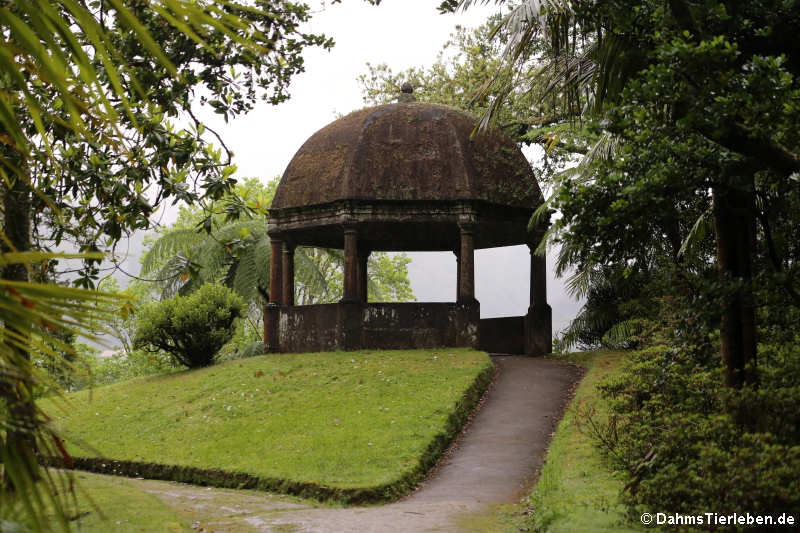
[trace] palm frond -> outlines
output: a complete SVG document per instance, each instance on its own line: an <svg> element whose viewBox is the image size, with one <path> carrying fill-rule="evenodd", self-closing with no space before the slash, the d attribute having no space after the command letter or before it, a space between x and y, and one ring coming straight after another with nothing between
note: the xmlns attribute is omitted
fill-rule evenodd
<svg viewBox="0 0 800 533"><path fill-rule="evenodd" d="M678 252L678 257L683 257L686 251L695 246L704 239L706 235L710 234L713 230L712 216L712 208L710 205L696 220L683 242Z"/></svg>
<svg viewBox="0 0 800 533"><path fill-rule="evenodd" d="M592 275L592 268L583 268L577 270L568 277L566 281L566 287L568 294L579 299L585 297L591 287Z"/></svg>
<svg viewBox="0 0 800 533"><path fill-rule="evenodd" d="M62 357L59 352L74 353L74 348L52 334L59 331L94 338L85 324L102 322L108 318L120 297L112 294L55 285L2 279L0 283L0 397L4 414L0 419L0 460L4 468L2 484L11 483L14 493L4 492L4 517L17 515L36 531L51 531L55 527L63 531L71 530L66 518L64 495L70 491L68 480L39 467L35 454L53 457L62 457L68 465L71 461L47 416L34 401L35 394L43 392L61 394L59 385L48 375L32 364L32 359L46 358L58 362ZM30 252L0 254L0 264L5 265L47 261L67 255ZM42 511L46 506L55 510L54 523L48 523Z"/></svg>

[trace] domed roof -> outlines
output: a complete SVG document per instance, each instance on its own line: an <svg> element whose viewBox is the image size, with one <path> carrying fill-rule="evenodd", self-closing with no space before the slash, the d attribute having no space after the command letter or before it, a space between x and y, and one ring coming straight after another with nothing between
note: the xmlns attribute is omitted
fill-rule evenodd
<svg viewBox="0 0 800 533"><path fill-rule="evenodd" d="M403 102L362 109L337 120L312 135L299 150L289 164L278 186L272 205L274 210L312 206L346 200L370 202L391 201L480 201L497 205L533 209L542 202L542 196L529 163L513 141L497 129L471 137L477 123L476 117L446 106L410 102Z"/></svg>

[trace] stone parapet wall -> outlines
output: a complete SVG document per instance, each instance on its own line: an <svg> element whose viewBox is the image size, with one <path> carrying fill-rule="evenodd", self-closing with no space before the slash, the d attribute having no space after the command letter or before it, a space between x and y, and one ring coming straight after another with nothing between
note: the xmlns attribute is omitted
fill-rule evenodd
<svg viewBox="0 0 800 533"><path fill-rule="evenodd" d="M525 354L525 316L517 316L515 317L501 317L497 318L481 319L479 323L479 349L490 353L501 354Z"/></svg>
<svg viewBox="0 0 800 533"><path fill-rule="evenodd" d="M451 303L376 303L342 302L333 304L281 307L278 312L278 346L276 352L300 352L369 349L401 349L455 347L478 347L480 305L476 302L467 304Z"/></svg>

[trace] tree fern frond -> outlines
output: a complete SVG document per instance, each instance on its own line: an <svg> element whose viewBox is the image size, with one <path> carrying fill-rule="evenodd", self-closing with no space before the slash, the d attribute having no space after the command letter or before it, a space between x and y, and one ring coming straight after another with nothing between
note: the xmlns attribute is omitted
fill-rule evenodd
<svg viewBox="0 0 800 533"><path fill-rule="evenodd" d="M207 238L197 252L196 259L197 263L201 265L201 276L206 280L211 280L224 277L224 273L234 259L233 250L234 244L213 239Z"/></svg>
<svg viewBox="0 0 800 533"><path fill-rule="evenodd" d="M142 257L141 262L141 275L148 275L161 266L164 261L181 253L185 254L194 247L201 243L203 239L202 235L198 234L196 230L190 229L179 229L162 234L158 239L154 241L150 247Z"/></svg>
<svg viewBox="0 0 800 533"><path fill-rule="evenodd" d="M580 344L580 336L586 327L587 319L585 311L582 311L570 322L566 329L559 334L558 339L559 350L563 353L567 353L568 352Z"/></svg>
<svg viewBox="0 0 800 533"><path fill-rule="evenodd" d="M267 235L267 228L265 222L260 219L246 219L226 224L220 227L212 233L214 239L221 242L226 242L238 239L258 238L262 235Z"/></svg>
<svg viewBox="0 0 800 533"><path fill-rule="evenodd" d="M642 326L641 321L634 319L628 319L614 325L606 331L602 338L603 344L608 346L617 348L621 347L635 335L642 331Z"/></svg>
<svg viewBox="0 0 800 533"><path fill-rule="evenodd" d="M302 273L302 278L309 287L310 291L324 295L328 289L328 278L325 266L325 261L319 261L318 256L323 254L322 249L298 247L295 253L295 257L297 261L297 270ZM330 256L325 258L330 260Z"/></svg>
<svg viewBox="0 0 800 533"><path fill-rule="evenodd" d="M269 273L270 269L269 260L271 247L269 237L265 234L262 238L260 238L253 244L251 253L253 257L254 265L257 275L256 285L265 289L269 286Z"/></svg>
<svg viewBox="0 0 800 533"><path fill-rule="evenodd" d="M179 293L182 287L190 280L193 275L199 275L198 270L198 266L188 257L178 254L163 263L155 275L161 280L159 283L161 298L169 298Z"/></svg>
<svg viewBox="0 0 800 533"><path fill-rule="evenodd" d="M241 254L236 263L235 274L232 281L231 288L240 295L247 301L251 300L258 294L257 287L259 276L254 255L252 252Z"/></svg>
<svg viewBox="0 0 800 533"><path fill-rule="evenodd" d="M222 284L228 288L232 288L237 274L237 270L239 265L239 258L234 258L232 262L228 266L225 272L222 280Z"/></svg>

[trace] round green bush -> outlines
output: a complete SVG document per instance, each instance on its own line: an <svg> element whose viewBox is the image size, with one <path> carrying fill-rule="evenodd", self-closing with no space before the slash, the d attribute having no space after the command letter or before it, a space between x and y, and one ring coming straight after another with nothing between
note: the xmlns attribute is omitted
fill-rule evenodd
<svg viewBox="0 0 800 533"><path fill-rule="evenodd" d="M155 352L160 351L168 353L181 364L189 368L197 368L212 365L217 352L232 338L234 331L234 321L245 313L245 305L242 299L230 289L216 284L205 284L196 291L186 296L178 296L152 304L144 308L138 315L134 340L134 348Z"/></svg>

